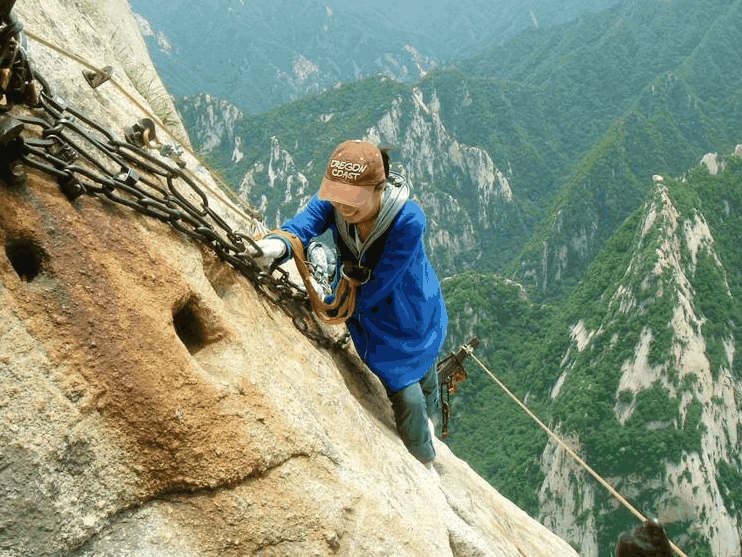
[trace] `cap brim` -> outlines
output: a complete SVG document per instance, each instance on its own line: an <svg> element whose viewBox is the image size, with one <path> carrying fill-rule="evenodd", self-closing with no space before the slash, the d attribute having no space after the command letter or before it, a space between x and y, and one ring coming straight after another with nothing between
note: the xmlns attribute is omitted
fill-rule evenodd
<svg viewBox="0 0 742 557"><path fill-rule="evenodd" d="M366 204L373 194L374 186L360 186L350 185L340 182L335 182L325 178L321 183L318 195L319 199L330 201L354 207L360 207Z"/></svg>

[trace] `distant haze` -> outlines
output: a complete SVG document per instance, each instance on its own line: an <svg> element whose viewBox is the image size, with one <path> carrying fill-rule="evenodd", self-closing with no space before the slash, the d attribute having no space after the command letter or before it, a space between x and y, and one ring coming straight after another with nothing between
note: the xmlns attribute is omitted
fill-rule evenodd
<svg viewBox="0 0 742 557"><path fill-rule="evenodd" d="M414 2L383 0L369 3L305 0L282 0L256 4L250 0L176 0L165 3L147 0L130 0L133 9L150 23L149 44L155 63L171 93L177 97L207 92L231 102L246 112L259 112L310 93L324 91L339 83L382 73L406 82L414 82L436 65L478 54L489 47L499 45L519 31L536 26L542 28L565 22L587 12L600 10L612 4L613 0L576 0L566 3L549 0L537 0L525 5L519 0L492 2L481 0Z"/></svg>

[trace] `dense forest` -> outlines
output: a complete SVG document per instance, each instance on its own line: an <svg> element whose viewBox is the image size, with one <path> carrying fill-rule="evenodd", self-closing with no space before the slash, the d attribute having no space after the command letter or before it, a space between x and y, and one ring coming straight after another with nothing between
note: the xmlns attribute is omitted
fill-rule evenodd
<svg viewBox="0 0 742 557"><path fill-rule="evenodd" d="M507 266L509 272L547 298L564 294L575 282L602 244L643 200L654 174L678 176L708 152L731 152L739 139L740 103L740 76L737 69L742 51L742 14L737 2L672 2L618 2L613 8L581 18L578 22L548 31L529 30L483 56L457 64L457 69L434 73L425 80L441 94L444 121L459 139L492 151L497 165L506 162L518 172L521 200L535 212L534 226L540 227L521 254ZM585 254L574 252L559 279L549 275L529 282L522 268L531 269L541 257L543 242L564 246L578 230L595 230L591 249ZM563 215L561 236L552 226L558 212ZM465 104L456 101L466 95L471 101Z"/></svg>

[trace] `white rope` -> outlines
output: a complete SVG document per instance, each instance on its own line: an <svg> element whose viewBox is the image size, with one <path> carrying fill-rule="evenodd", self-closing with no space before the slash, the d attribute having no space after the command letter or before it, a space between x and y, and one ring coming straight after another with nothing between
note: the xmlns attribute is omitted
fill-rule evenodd
<svg viewBox="0 0 742 557"><path fill-rule="evenodd" d="M642 522L646 522L647 518L633 506L605 480L599 475L572 449L568 446L564 440L551 430L522 402L475 356L472 353L471 356L482 368L505 392L514 401L558 444L571 456L591 475L602 485L623 505ZM689 557L683 551L670 541L670 545L674 552L681 557Z"/></svg>
<svg viewBox="0 0 742 557"><path fill-rule="evenodd" d="M241 217L249 222L253 223L260 228L264 228L263 224L255 221L260 217L259 213L251 209L252 215L248 215L243 208L239 207L221 190L212 188L209 184L205 184L196 174L188 169L184 169L193 180L219 198L222 203L235 212ZM189 147L182 144L161 121L157 116L153 114L123 87L115 78L111 76L109 80L126 98L151 119L167 134L169 138L187 151L195 158L200 158ZM76 54L67 51L25 29L23 30L27 37L52 50L75 61L90 70L97 72L102 71ZM212 172L212 179L218 179ZM228 186L222 182L223 187L228 188Z"/></svg>

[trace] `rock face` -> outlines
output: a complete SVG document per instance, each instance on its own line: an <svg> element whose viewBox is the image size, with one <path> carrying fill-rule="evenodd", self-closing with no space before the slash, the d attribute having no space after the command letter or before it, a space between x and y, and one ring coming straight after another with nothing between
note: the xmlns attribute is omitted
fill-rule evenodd
<svg viewBox="0 0 742 557"><path fill-rule="evenodd" d="M501 496L439 442L434 474L409 455L398 437L383 387L351 350L321 350L300 333L282 311L266 300L248 280L204 247L164 223L100 198L83 196L70 203L51 176L28 168L26 183L16 187L0 181L0 554L4 557L129 555L136 556L303 556L314 555L412 556L575 557L573 549ZM83 57L92 55L114 12L127 28L131 14L116 0L70 5L64 0L52 0L41 4L28 0L15 15L38 37L67 29L64 47ZM94 89L73 85L66 93L69 102L110 122L125 123L144 115L112 86ZM260 227L212 192L215 206L251 234ZM37 60L37 70L49 80L71 61L47 52Z"/></svg>
<svg viewBox="0 0 742 557"><path fill-rule="evenodd" d="M146 45L140 34L127 2L112 2L98 1L78 2L23 0L14 7L13 12L29 35L28 50L37 67L54 69L43 73L55 94L69 101L89 98L93 101L85 106L87 112L110 128L117 129L131 125L144 115L132 100L152 110L179 142L188 145L188 138L168 93L164 87L150 61ZM112 79L93 93L81 72L89 67L81 64L80 60L96 68L113 67ZM39 42L34 36L50 43L54 48Z"/></svg>
<svg viewBox="0 0 742 557"><path fill-rule="evenodd" d="M714 358L708 344L713 338L705 333L702 297L694 282L702 257L719 272L720 282L714 286L731 305L732 296L709 224L698 209L684 215L674 204L663 176L654 176L654 193L644 205L633 255L608 302L606 315L594 330L587 330L582 320L572 328L572 345L562 362L562 375L552 393L554 400L560 396L565 381L581 381L589 392L601 379L594 379L602 356L612 353L621 337L615 324L625 322L665 295L673 302L668 304L667 319L644 325L628 348L628 357L619 362L613 411L616 421L624 426L640 411L639 397L654 389L663 393L660 404L665 408L678 407L676 417L648 422L642 429L660 431L686 430L695 434L682 437L687 445L662 446L663 462L656 470L610 478L610 482L621 487L624 496L634 501L654 489L661 494L652 497L652 511L662 524L687 523L708 540L714 556L729 557L740 555L740 530L735 508L725 502L722 468L735 462L740 449L740 382L732 367L738 349L729 324L719 320L724 351ZM598 486L552 441L543 451L542 466L546 477L540 491L542 522L572 542L584 557L599 555L600 520L614 511L616 503L600 501ZM580 375L580 355L593 353L587 375ZM650 351L662 349L661 334L666 330L666 356L652 360ZM584 447L574 434L569 443L580 452ZM701 161L703 165L717 164L715 155L708 155ZM671 457L672 450L680 452L680 458ZM600 347L600 337L611 339ZM628 337L629 328L624 326L622 335Z"/></svg>
<svg viewBox="0 0 742 557"><path fill-rule="evenodd" d="M351 355L319 351L297 331L281 311L264 301L243 277L159 223L87 197L70 204L47 177L30 173L27 185L18 191L2 190L2 310L2 451L3 547L11 555L62 555L77 547L82 555L114 554L215 555L356 555L518 555L518 547L536 544L540 555L572 555L570 548L504 500L439 443L441 484L406 452L398 438L381 384Z"/></svg>

